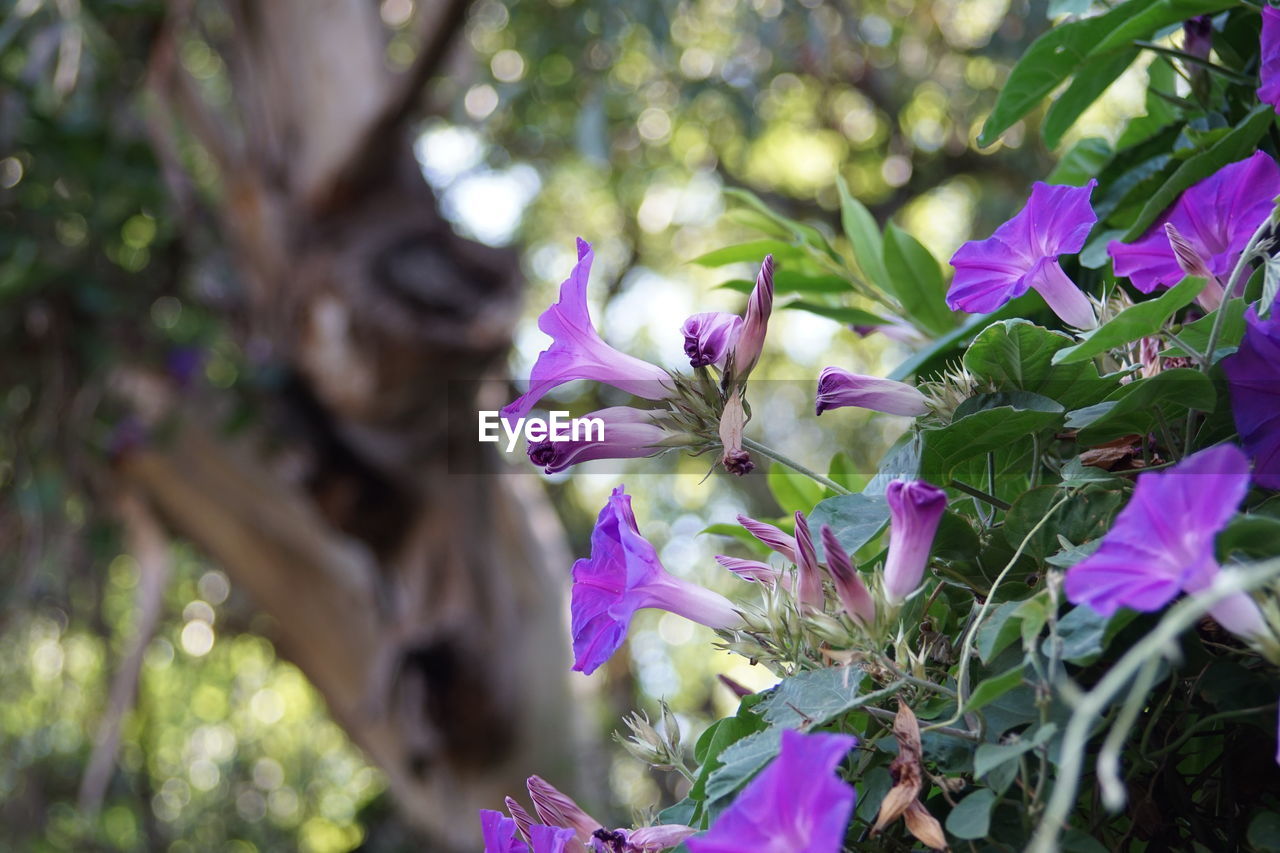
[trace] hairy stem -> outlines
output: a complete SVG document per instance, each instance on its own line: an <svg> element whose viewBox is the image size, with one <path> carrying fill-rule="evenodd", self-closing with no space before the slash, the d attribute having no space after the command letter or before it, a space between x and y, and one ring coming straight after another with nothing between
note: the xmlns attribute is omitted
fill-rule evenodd
<svg viewBox="0 0 1280 853"><path fill-rule="evenodd" d="M833 492L839 495L846 495L851 494L850 490L775 450L759 442L744 436L742 440L743 446L761 454L809 478Z"/></svg>

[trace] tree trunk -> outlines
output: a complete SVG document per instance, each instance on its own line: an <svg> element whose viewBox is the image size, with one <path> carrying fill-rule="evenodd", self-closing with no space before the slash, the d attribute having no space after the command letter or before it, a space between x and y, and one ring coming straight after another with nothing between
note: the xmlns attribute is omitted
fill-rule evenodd
<svg viewBox="0 0 1280 853"><path fill-rule="evenodd" d="M384 770L407 817L446 845L475 849L478 807L495 807L533 771L573 784L565 760L573 751L562 580L568 565L559 527L533 480L501 475L471 433L450 426L449 409L473 431L481 378L499 373L519 306L520 284L515 256L458 238L443 221L416 164L406 123L421 87L440 65L465 9L460 0L417 0L418 57L410 70L393 75L383 63L386 35L373 0L228 0L221 6L231 27L214 45L226 67L233 97L217 108L175 59L175 44L203 26L190 4L173 2L150 61L151 130L179 203L195 198L176 164L185 139L194 138L217 168L221 191L215 215L242 285L246 353L287 367L288 379L262 426L234 443L206 427L217 401L172 399L144 377L132 376L129 393L151 419L177 415L172 439L128 456L121 469L173 528L206 549L273 620L279 648L307 674L356 743Z"/></svg>

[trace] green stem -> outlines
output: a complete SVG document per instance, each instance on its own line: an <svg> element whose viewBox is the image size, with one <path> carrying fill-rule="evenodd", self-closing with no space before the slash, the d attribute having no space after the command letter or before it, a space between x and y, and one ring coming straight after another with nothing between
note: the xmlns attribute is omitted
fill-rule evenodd
<svg viewBox="0 0 1280 853"><path fill-rule="evenodd" d="M1259 227L1250 238L1230 275L1224 291L1222 304L1218 307L1205 350L1205 359L1201 367L1203 373L1208 373L1213 361L1214 353L1223 328L1226 314L1226 307L1240 282L1241 277L1248 268L1257 253L1258 244L1273 225L1271 218L1267 218Z"/></svg>
<svg viewBox="0 0 1280 853"><path fill-rule="evenodd" d="M949 481L948 485L973 497L1001 510L1006 511L1012 508L1010 504L994 496L958 480L953 479Z"/></svg>
<svg viewBox="0 0 1280 853"><path fill-rule="evenodd" d="M962 645L957 680L957 709L954 716L940 723L925 727L924 731L929 731L953 724L962 717L969 693L967 682L969 663L973 653L973 645L978 630L984 620L994 600L995 592L1016 563L1031 540L1043 527L1053 515L1072 496L1068 495L1063 496L1051 506L1045 514L1024 537L1011 558L993 582L987 596L973 621L966 632Z"/></svg>
<svg viewBox="0 0 1280 853"><path fill-rule="evenodd" d="M1220 712L1203 718L1188 728L1183 734L1170 744L1159 749L1152 753L1148 758L1157 759L1178 749L1200 731L1210 727L1216 723L1232 719L1276 710L1276 702L1265 705Z"/></svg>
<svg viewBox="0 0 1280 853"><path fill-rule="evenodd" d="M1173 646L1178 636L1196 624L1213 605L1233 594L1254 589L1280 576L1280 558L1267 561L1245 570L1223 569L1209 588L1181 600L1168 611L1153 631L1131 648L1090 691L1078 699L1064 735L1058 777L1051 797L1026 853L1058 853L1059 837L1075 804L1090 734L1095 722L1116 697L1147 664Z"/></svg>
<svg viewBox="0 0 1280 853"><path fill-rule="evenodd" d="M833 492L839 495L846 495L851 494L850 490L794 460L763 444L745 436L741 439L743 446L761 454L809 478Z"/></svg>
<svg viewBox="0 0 1280 853"><path fill-rule="evenodd" d="M1236 83L1252 83L1254 78L1245 76L1203 58L1174 49L1143 41L1135 40L1134 46L1194 64L1199 65Z"/></svg>

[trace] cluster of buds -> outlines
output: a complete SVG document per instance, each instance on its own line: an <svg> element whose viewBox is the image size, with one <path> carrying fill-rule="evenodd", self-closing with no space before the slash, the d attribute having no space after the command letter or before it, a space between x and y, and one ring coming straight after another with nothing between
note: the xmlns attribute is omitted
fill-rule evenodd
<svg viewBox="0 0 1280 853"><path fill-rule="evenodd" d="M638 711L623 720L630 731L629 736L616 731L613 738L633 756L658 770L672 770L685 768L678 720L666 702L662 701L660 705L660 731L651 724L646 714Z"/></svg>

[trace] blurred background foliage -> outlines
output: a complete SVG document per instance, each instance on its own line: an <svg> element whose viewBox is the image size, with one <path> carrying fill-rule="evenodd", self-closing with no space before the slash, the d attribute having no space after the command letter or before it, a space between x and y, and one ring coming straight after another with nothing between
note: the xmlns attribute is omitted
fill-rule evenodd
<svg viewBox="0 0 1280 853"><path fill-rule="evenodd" d="M175 542L161 627L146 652L136 706L125 718L118 767L96 820L77 813L76 794L135 612L138 568L125 550L104 483L114 455L137 440L136 427L104 391L119 363L140 362L163 369L178 386L212 385L233 401L224 426L234 430L278 387L270 369L243 351L236 282L212 224L172 187L151 151L153 107L142 94L148 49L165 9L157 0L8 0L0 6L0 539L0 850L392 849L398 843L377 772L362 761L298 671L277 657L251 604L197 554ZM984 234L1023 201L1030 181L1048 172L1054 156L1018 125L997 146L979 151L973 140L1014 58L1048 23L1045 5L1017 0L653 0L481 0L473 5L447 68L424 93L417 156L456 229L485 243L519 246L527 278L530 319L547 304L572 262L576 235L597 244L592 306L606 341L671 367L683 359L678 324L694 311L741 308L741 294L716 285L755 274L746 264L711 270L688 262L707 251L758 237L723 189L750 188L780 212L838 231L837 175L882 220L892 217L943 261L972 234ZM629 709L670 701L692 740L707 721L735 705L715 673L761 688L762 672L710 650L701 628L660 612L639 614L629 648L608 666L597 719L603 739ZM727 541L699 532L742 511L771 518L783 512L760 476L733 490L707 474L708 461L672 455L628 466L642 526L671 570L728 591L711 558ZM760 377L783 380L754 425L762 439L816 462L831 455L808 412L813 378L826 363L865 373L886 373L906 350L803 312L779 310ZM548 478L577 554L583 553L594 514L618 478L616 462L604 473ZM655 778L619 751L609 759L617 814L650 808L679 794L679 778ZM894 420L849 411L830 416L853 470L865 470L900 428ZM1141 111L1141 63L1114 86L1066 139L1113 134L1123 118ZM182 43L178 59L214 101L227 95L226 68L195 34ZM411 64L413 0L381 0L389 67ZM545 341L531 322L522 325L512 360L513 376L525 373ZM200 193L218 194L205 153L193 143L180 152ZM566 405L584 412L608 401L569 395ZM215 23L218 3L198 0Z"/></svg>

